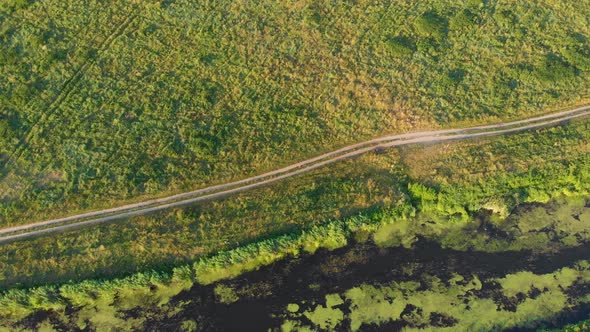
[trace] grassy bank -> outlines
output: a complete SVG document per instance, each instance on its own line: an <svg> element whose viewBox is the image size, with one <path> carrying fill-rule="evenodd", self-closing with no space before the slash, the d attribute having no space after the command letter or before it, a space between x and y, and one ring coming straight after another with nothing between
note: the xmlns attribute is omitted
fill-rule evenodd
<svg viewBox="0 0 590 332"><path fill-rule="evenodd" d="M588 122L580 121L567 126L547 129L506 137L450 144L444 146L416 147L369 156L374 164L389 168L388 176L398 180L399 199L385 205L376 206L355 217L335 219L283 235L271 237L199 260L195 263L178 266L167 273L158 272L137 274L123 279L93 281L6 291L0 300L2 320L10 324L31 315L50 312L63 318L68 308L77 308L77 314L66 319L78 327L106 323L116 326L142 326L144 320L123 319L118 311L141 307L146 302L167 312L167 301L176 294L196 283L207 284L235 276L285 258L313 252L319 248L333 249L345 246L354 237L358 242L370 239L383 246L410 246L421 237L436 241L448 248L494 252L526 249L545 252L576 246L590 238L590 214L586 211L584 198L590 191L588 178L590 168L585 151L588 147ZM569 196L567 204L555 203L551 209L525 203L545 203L548 199ZM450 165L475 174L486 171L485 176L456 176L443 167ZM391 168L392 164L376 160L394 157L398 168ZM27 250L6 251L4 255L27 255ZM535 157L542 149L545 163L537 163ZM109 264L114 267L131 259L119 256L121 261ZM13 245L22 248L42 242L34 242ZM63 246L68 236L53 240ZM373 189L373 194L381 200L388 195L375 195L380 191ZM11 267L15 274L24 264ZM440 153L424 153L436 149ZM89 316L98 319L86 322ZM125 225L111 225L117 229ZM73 239L81 235L69 234ZM505 172L509 166L514 172ZM279 206L270 204L275 211ZM550 146L547 142L560 142ZM86 263L92 269L92 261ZM524 204L524 208L513 209ZM285 195L279 191L276 196Z"/></svg>
<svg viewBox="0 0 590 332"><path fill-rule="evenodd" d="M588 192L590 126L587 121L581 120L565 126L481 140L394 149L336 164L330 168L232 197L184 208L47 237L4 245L0 257L0 283L3 288L22 287L99 277L111 278L149 270L169 270L176 266L191 263L207 256L251 243L302 232L330 221L385 211L403 211L408 216L412 210L448 216L437 223L465 222L467 216L483 209L492 210L498 219L504 217L517 205L528 202L545 202L548 198Z"/></svg>
<svg viewBox="0 0 590 332"><path fill-rule="evenodd" d="M353 236L358 241L365 241L370 238L381 246L411 246L419 237L441 243L444 248L477 252L497 252L525 250L547 253L577 246L590 239L590 212L585 199L572 197L565 201L555 201L546 206L538 204L518 209L506 219L493 220L477 215L474 220L470 216L461 222L449 222L453 215L421 212L408 208L382 210L365 216L336 221L303 232L262 241L200 260L194 264L177 267L169 273L156 272L135 274L122 279L88 281L20 290L9 290L0 295L0 320L5 328L14 328L16 323L28 318L38 322L49 316L48 325L56 327L55 322L59 320L62 328L108 328L139 329L151 319L165 319L182 310L183 304L172 298L197 284L207 285L223 279L231 278L286 258L314 252L321 247L331 250L345 246ZM553 274L537 276L525 271L496 281L501 284L506 302L520 293L528 294L530 288L545 289L541 298L533 297L516 312L503 311L476 322L460 321L471 326L519 326L549 318L585 299L572 297L566 306L565 299L574 296L565 290L574 283L578 284L588 281L588 264L582 264L577 267L564 269ZM401 311L395 309L399 303L392 305L391 300L368 302L367 296L375 300L383 291L401 298L404 304L423 306L435 298L439 301L453 301L459 291L481 290L481 284L466 283L456 278L450 289L438 287L431 292L417 291L418 283L407 289L398 284L386 285L379 289L369 285L362 285L336 298L349 298L354 309L350 312L351 328L356 329L362 324L385 322L398 319ZM340 312L331 305L319 303L304 313L314 325L324 328L336 327L345 316L334 319L328 314ZM492 302L473 297L474 305L481 301L485 306L452 306L446 314L456 318L480 310L488 310ZM231 289L219 285L215 291L220 300L231 303L238 299ZM295 311L284 313L286 327L303 328ZM383 306L382 316L368 315L364 310L373 311L366 304ZM150 318L129 316L133 310L150 311L154 316ZM442 284L430 277L428 287ZM551 312L539 312L538 306L551 308ZM427 319L430 312L423 312L422 319ZM453 289L467 285L472 288ZM402 293L396 292L397 287L402 287Z"/></svg>

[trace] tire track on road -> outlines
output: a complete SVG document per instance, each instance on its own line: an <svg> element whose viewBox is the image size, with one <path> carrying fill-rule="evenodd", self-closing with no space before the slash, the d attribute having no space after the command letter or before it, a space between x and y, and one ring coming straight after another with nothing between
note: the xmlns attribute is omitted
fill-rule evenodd
<svg viewBox="0 0 590 332"><path fill-rule="evenodd" d="M206 200L213 199L259 187L287 178L293 177L330 164L375 150L411 144L423 144L436 143L453 140L458 140L513 133L557 124L590 115L590 107L582 107L575 109L511 122L463 128L419 132L413 133L390 135L355 144L302 161L271 172L224 184L216 185L192 191L170 196L103 210L89 212L52 220L0 229L0 243L17 240L64 230L74 229L94 224L141 215ZM53 227L41 229L48 226Z"/></svg>

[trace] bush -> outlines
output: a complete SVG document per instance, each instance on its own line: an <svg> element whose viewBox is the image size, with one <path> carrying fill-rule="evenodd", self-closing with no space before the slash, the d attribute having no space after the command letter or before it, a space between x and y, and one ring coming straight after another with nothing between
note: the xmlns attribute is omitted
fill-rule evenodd
<svg viewBox="0 0 590 332"><path fill-rule="evenodd" d="M391 37L387 40L387 44L391 54L397 57L411 56L416 50L416 46L413 40L407 37L401 36L397 36L395 37Z"/></svg>
<svg viewBox="0 0 590 332"><path fill-rule="evenodd" d="M569 44L561 49L561 53L565 60L581 70L590 71L590 46L587 37L581 34L573 34L569 40Z"/></svg>
<svg viewBox="0 0 590 332"><path fill-rule="evenodd" d="M447 19L441 16L434 11L430 11L425 13L419 17L414 21L414 26L416 30L420 35L432 37L438 40L440 40L445 37L448 31L448 24Z"/></svg>
<svg viewBox="0 0 590 332"><path fill-rule="evenodd" d="M454 15L451 19L449 23L449 28L453 31L460 31L476 24L478 19L477 15L473 13L468 9L463 9Z"/></svg>
<svg viewBox="0 0 590 332"><path fill-rule="evenodd" d="M553 83L571 80L575 77L576 73L576 69L561 58L554 54L548 54L543 57L535 67L534 72L538 79L546 83Z"/></svg>

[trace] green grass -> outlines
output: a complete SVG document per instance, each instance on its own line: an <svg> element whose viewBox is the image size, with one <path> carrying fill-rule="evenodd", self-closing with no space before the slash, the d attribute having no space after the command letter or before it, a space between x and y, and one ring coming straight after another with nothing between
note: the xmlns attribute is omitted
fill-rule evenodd
<svg viewBox="0 0 590 332"><path fill-rule="evenodd" d="M464 2L433 0L413 4L402 2L327 3L217 2L213 4L179 1L137 5L132 2L62 2L6 1L0 7L0 227L168 194L261 173L343 145L386 133L494 122L586 103L590 86L588 1L577 2L575 8L564 1L543 1L535 3ZM564 126L507 136L428 146L412 146L364 156L270 186L222 199L63 234L3 245L0 254L0 287L5 289L46 285L35 290L12 290L3 296L2 318L19 319L39 310L63 311L68 303L87 306L76 318L76 326L108 323L113 328L140 328L142 320L117 320L112 307L133 308L144 303L162 305L188 282L211 283L305 251L343 246L351 236L373 239L383 245L412 245L418 235L431 236L451 248L493 251L513 249L552 250L550 239L536 231L548 227L554 230L559 246L576 246L590 231L573 220L542 215L504 220L516 206L528 202L545 202L561 196L582 196L590 194L590 125L583 119ZM471 216L484 210L493 210L492 221L522 239L516 243L486 241L485 235L469 228ZM330 327L341 315L329 305L306 313ZM419 233L421 222L431 217L436 223L424 234ZM148 293L146 286L160 283L166 285ZM522 319L521 312L497 319ZM218 296L233 299L225 289ZM545 296L536 302L553 304Z"/></svg>
<svg viewBox="0 0 590 332"><path fill-rule="evenodd" d="M463 224L482 209L493 210L495 219L502 220L517 205L528 202L546 202L547 198L568 195L587 195L589 191L590 162L589 158L590 124L584 119L569 125L513 135L480 140L395 149L336 164L330 168L228 198L184 208L47 237L4 245L0 257L2 287L27 286L97 277L115 277L148 270L169 270L175 266L192 263L211 254L268 239L270 243L245 250L240 264L225 270L225 263L229 258L221 255L217 264L219 271L211 270L211 275L234 276L248 266L255 268L258 264L300 251L299 246L307 246L310 252L320 244L333 240L322 238L331 231L320 228L332 219L338 221L332 237L338 243L343 243L339 234L349 235L348 229L354 229L360 238L375 227L356 226L356 217L343 224L339 221L362 215L357 221L388 222L411 217L416 210L428 216L438 216L437 225ZM570 232L585 234L576 221L563 218L551 219L540 225L540 218L529 218L526 224L522 222L521 231L530 237L529 242L543 246L547 243L535 236L536 230L555 223L563 227L564 241L574 245L578 242ZM418 223L395 223L391 227L408 235L391 237L384 232L381 241L411 245L415 232L421 230ZM461 232L445 240L452 246L469 246ZM473 232L474 241L485 235ZM253 254L258 262L249 262ZM320 227L317 231L308 232L315 227Z"/></svg>
<svg viewBox="0 0 590 332"><path fill-rule="evenodd" d="M387 133L443 126L459 126L521 117L581 103L587 99L590 85L589 32L584 14L590 10L589 1L577 2L575 9L563 1L542 1L537 4L434 0L418 3L369 1L355 4L341 2L290 3L221 1L210 5L187 1L157 2L140 6L130 1L62 1L47 3L32 1L4 1L0 8L0 158L0 225L16 224L178 192L263 172L343 145Z"/></svg>
<svg viewBox="0 0 590 332"><path fill-rule="evenodd" d="M557 203L552 206L528 209L504 219L498 214L496 227L508 235L503 240L493 239L476 229L478 225L456 217L446 209L433 209L421 202L417 203L415 194L409 193L406 204L377 210L364 216L335 221L302 232L269 239L244 246L201 260L194 264L176 267L169 273L139 273L123 279L86 281L53 286L43 286L26 290L11 289L0 296L0 318L8 326L36 312L49 309L62 321L81 328L86 326L141 329L146 319L121 319L122 311L135 309L154 310L161 319L174 314L176 304L169 304L169 299L195 283L208 284L221 279L230 278L305 250L311 252L319 247L332 248L342 247L353 233L374 232L373 238L379 243L381 238L416 238L417 234L438 241L446 247L462 250L500 251L528 249L544 251L574 246L590 238L590 223L579 223L589 217L586 201L573 198L567 203ZM473 306L447 306L455 295L469 291L463 283L457 283L459 289L439 287L430 291L416 291L410 284L403 286L403 307L408 303L427 310L401 318L419 326L434 309L431 304L435 301L440 304L437 308L448 308L447 314L453 317L473 316L479 310L490 312L486 319L475 322L460 320L462 326L518 326L532 324L552 316L578 302L565 302L564 291L579 277L588 278L587 274L567 268L549 275L537 276L524 271L496 280L503 288L504 297L512 297L533 287L548 289L543 295L523 302L515 312L488 310L496 305L489 299L471 299ZM344 295L350 299L354 310L349 313L351 328L367 323L398 319L399 303L391 301L396 291L380 300L380 290L374 291L363 288L361 292L351 290ZM344 317L343 311L336 307L344 297L330 296L325 305L288 310L290 314L304 315L318 326L332 327L339 325ZM220 301L233 302L237 295L229 289L216 287L216 295ZM430 204L445 197L447 202L453 199L444 194L443 187L428 190ZM44 271L45 277L51 273L57 274L55 280L64 281L64 274L71 275L67 265L62 265L56 270ZM78 268L94 269L96 255L86 253ZM489 142L474 142L471 151L480 151L485 146L490 146ZM23 256L44 250L28 251L23 249L9 254ZM544 136L538 133L530 133L511 137L522 140L524 136ZM541 228L554 236L542 238L538 236ZM301 326L290 317L285 326ZM118 262L133 262L134 259L120 256ZM122 269L116 263L111 266L113 273ZM581 264L577 270L587 271L587 265ZM31 260L26 266L41 267ZM515 182L523 176L512 174ZM552 177L553 183L560 183L560 178ZM552 181L546 181L546 188L551 188ZM471 282L467 286L480 287ZM456 153L467 153L463 148ZM389 241L386 245L400 244ZM501 196L492 197L499 202ZM442 159L448 155L434 156ZM76 262L71 256L69 263ZM578 124L582 129L587 124ZM562 132L572 127L563 127ZM574 301L587 301L583 298Z"/></svg>

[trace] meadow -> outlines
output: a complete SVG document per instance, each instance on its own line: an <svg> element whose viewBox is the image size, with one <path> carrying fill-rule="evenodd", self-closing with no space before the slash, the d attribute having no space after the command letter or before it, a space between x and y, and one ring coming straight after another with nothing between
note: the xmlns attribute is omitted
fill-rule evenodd
<svg viewBox="0 0 590 332"><path fill-rule="evenodd" d="M223 2L156 1L140 5L132 1L55 1L50 3L10 0L0 4L0 200L0 226L18 224L165 195L258 174L354 142L388 133L493 122L536 114L580 104L588 100L590 60L589 30L584 13L590 9L590 2L542 1L533 3L430 0L417 3L407 1L317 2Z"/></svg>

